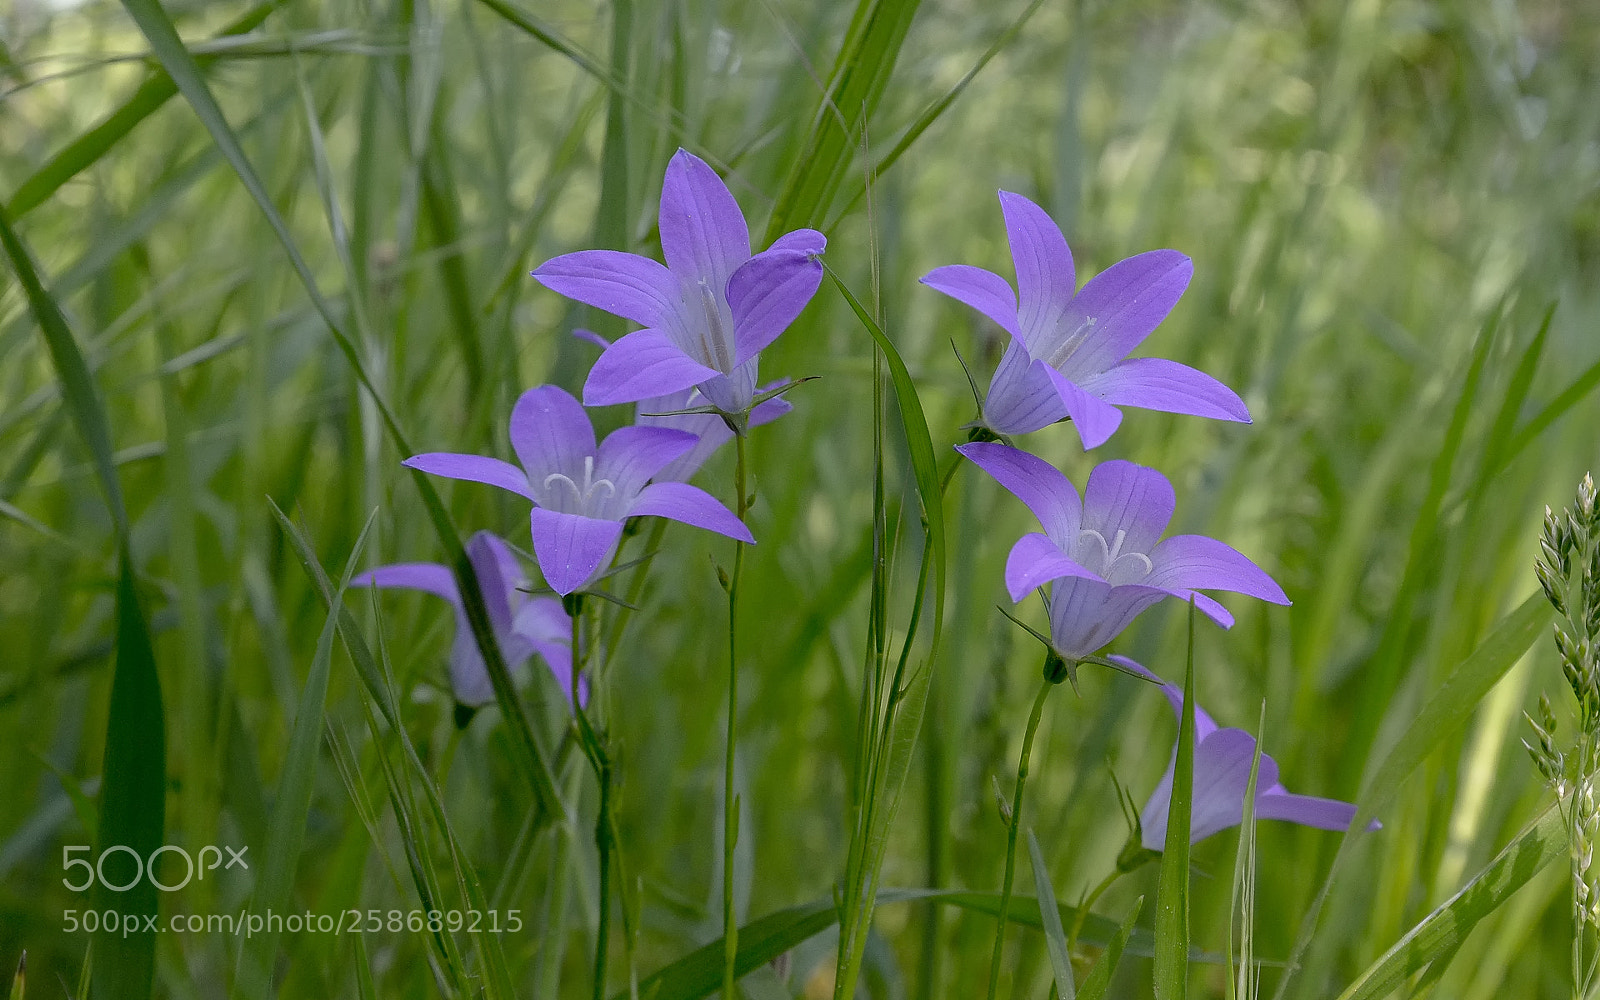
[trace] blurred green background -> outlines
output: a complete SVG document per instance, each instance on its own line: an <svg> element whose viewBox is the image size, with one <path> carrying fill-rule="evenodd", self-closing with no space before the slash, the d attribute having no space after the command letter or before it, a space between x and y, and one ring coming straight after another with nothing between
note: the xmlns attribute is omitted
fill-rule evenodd
<svg viewBox="0 0 1600 1000"><path fill-rule="evenodd" d="M1251 427L1134 411L1096 459L1127 457L1163 470L1179 491L1174 529L1224 538L1277 576L1295 603L1289 610L1228 598L1240 621L1228 634L1202 623L1196 651L1198 699L1224 724L1264 730L1291 790L1347 798L1454 665L1531 592L1538 521L1596 464L1600 343L1600 9L1555 1L930 2L862 4L910 27L871 63L865 151L787 218L828 230L828 263L875 308L913 371L941 458L973 408L951 341L986 378L1004 334L915 282L932 266L965 261L1011 275L996 188L1033 196L1063 225L1083 276L1146 248L1173 247L1195 258L1195 279L1178 308L1141 350L1201 367L1240 391L1256 419ZM594 351L568 331L623 329L540 288L525 273L548 256L595 245L655 254L654 211L666 159L681 144L722 167L759 241L814 122L855 6L798 2L282 0L246 35L221 34L251 9L237 2L166 4L318 285L417 448L508 454L504 420L518 392L546 380L577 390ZM411 481L266 219L183 97L165 100L146 40L118 4L13 1L0 12L0 198L66 314L107 407L163 689L168 751L167 843L264 845L292 720L327 610L270 512L269 497L296 521L335 575L375 509L363 563L443 559ZM828 286L763 361L764 377L821 375L792 394L796 412L753 436L756 546L746 564L739 784L745 813L734 884L748 916L829 896L844 866L872 522L872 342ZM114 529L26 297L7 270L0 314L0 963L28 949L30 996L75 995L88 938L62 932L61 844L90 843L106 722L116 575ZM724 600L708 557L731 558L723 542L673 526L611 670L607 708L620 756L622 850L643 902L641 976L719 935ZM1033 522L1014 499L968 469L948 496L952 586L927 723L884 873L887 885L997 889L1004 845L991 776L1008 790L1038 664L1037 646L996 611L1006 550ZM1562 681L1542 639L1396 794L1340 870L1291 996L1331 996L1483 866L1549 798L1519 745L1521 709ZM493 708L458 733L442 673L453 619L437 599L385 595L381 626L408 731L487 893L530 925L501 943L520 996L584 994L594 918L594 851L582 826L521 838L530 798ZM1027 807L1064 903L1104 877L1125 840L1112 775L1141 803L1167 763L1176 727L1158 696L1088 667L1081 696L1053 697L1036 751ZM418 905L360 685L337 646L294 901L314 912ZM1570 927L1565 864L1547 867L1433 972L1437 997L1566 997ZM974 995L987 973L991 918L886 902L864 980L874 997ZM439 995L424 935L286 936L281 996L357 996L366 971L384 998ZM1286 958L1338 847L1339 835L1265 823L1259 833L1256 954ZM203 933L159 939L157 996L226 996L241 942ZM1195 848L1194 943L1225 951L1235 832ZM1113 648L1181 680L1184 615L1176 603L1145 615ZM488 488L443 489L455 523L527 542L525 506ZM833 947L824 934L752 989L829 996ZM1009 995L1046 996L1051 972L1039 934L1013 933ZM238 910L250 884L228 879L164 898L164 913ZM1026 441L1082 483L1090 466L1070 428L1048 428ZM564 745L560 696L538 670L528 692L545 746ZM1152 867L1113 888L1098 909L1118 919L1156 886ZM567 747L558 783L592 810L592 777ZM1112 994L1147 997L1150 962L1127 959ZM865 174L916 124L927 125L863 195ZM732 455L721 454L698 481L727 498ZM902 445L891 434L891 490L910 496ZM1221 970L1196 967L1195 995L1222 996ZM916 547L895 563L904 606ZM350 602L375 641L380 630L364 599ZM616 947L612 988L628 981Z"/></svg>

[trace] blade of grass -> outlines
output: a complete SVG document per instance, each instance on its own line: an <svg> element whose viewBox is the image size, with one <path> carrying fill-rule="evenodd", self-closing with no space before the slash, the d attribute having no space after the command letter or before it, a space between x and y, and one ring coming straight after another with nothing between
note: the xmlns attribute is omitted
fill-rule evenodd
<svg viewBox="0 0 1600 1000"><path fill-rule="evenodd" d="M766 230L766 244L795 227L821 224L842 182L849 175L857 141L882 96L893 72L899 51L921 0L859 0L824 93L820 96L808 130L792 159L793 166L778 196Z"/></svg>
<svg viewBox="0 0 1600 1000"><path fill-rule="evenodd" d="M23 951L19 960L19 964L15 973L9 995L10 1000L25 1000L26 990L26 951Z"/></svg>
<svg viewBox="0 0 1600 1000"><path fill-rule="evenodd" d="M102 795L96 843L101 851L120 846L146 859L162 845L165 813L166 771L165 721L159 676L148 620L140 606L130 544L131 528L115 468L108 418L83 356L57 302L48 294L25 245L0 211L0 241L39 324L77 429L91 452L93 467L109 506L117 533L118 573L115 612L116 628L115 657L102 768ZM144 1000L150 993L154 971L155 932L141 929L130 934L97 933L100 945L93 954L103 996L115 1000ZM154 919L160 907L154 883L146 878L123 894L110 892L99 879L96 899L101 908L120 910L126 916Z"/></svg>
<svg viewBox="0 0 1600 1000"><path fill-rule="evenodd" d="M288 910L310 809L331 666L333 644L339 621L338 607L329 611L298 703L269 824L262 865L252 905L253 912L260 915ZM268 926L262 934L249 937L242 951L235 986L245 998L266 998L271 990L279 935ZM355 572L376 517L376 510L369 517L350 553L335 593L342 594ZM286 533L302 535L286 518L280 524ZM309 550L311 544L302 537L297 541Z"/></svg>
<svg viewBox="0 0 1600 1000"><path fill-rule="evenodd" d="M1142 910L1145 896L1137 897L1132 908L1085 979L1083 988L1078 995L1078 1000L1104 1000L1114 974L1135 927L1137 918Z"/></svg>
<svg viewBox="0 0 1600 1000"><path fill-rule="evenodd" d="M1265 732L1266 704L1263 700L1250 769L1244 795L1239 839L1236 848L1227 933L1228 978L1226 984L1227 1000L1236 1000L1241 993L1248 997L1254 995L1241 987L1253 975L1252 966L1256 856L1256 836L1255 811L1259 767ZM1241 933L1240 957L1237 983L1234 969L1232 936L1236 919Z"/></svg>
<svg viewBox="0 0 1600 1000"><path fill-rule="evenodd" d="M269 222L312 301L363 388L367 391L391 439L403 455L415 454L385 398L373 382L356 347L338 321L293 238L200 73L193 56L188 52L158 0L124 0L124 4L170 75ZM520 708L479 587L460 538L428 476L413 471L412 478L455 573L466 616L493 684L522 766L546 815L563 815L547 759L542 755Z"/></svg>
<svg viewBox="0 0 1600 1000"><path fill-rule="evenodd" d="M1376 962L1364 971L1339 995L1339 1000L1381 1000L1400 987L1413 972L1459 948L1478 921L1500 906L1547 865L1568 854L1564 820L1557 805L1552 803L1510 844L1457 893L1412 928Z"/></svg>
<svg viewBox="0 0 1600 1000"><path fill-rule="evenodd" d="M13 194L5 211L15 220L44 202L65 183L98 161L139 124L165 104L179 89L165 70L158 70L143 82L130 98L99 123L60 151L24 181ZM261 25L270 13L286 0L267 0L252 8L224 28L215 38L224 38L248 33ZM202 69L209 66L220 56L200 56L196 61Z"/></svg>
<svg viewBox="0 0 1600 1000"><path fill-rule="evenodd" d="M1074 1000L1076 993L1070 957L1060 913L1044 858L1032 828L1028 832L1028 845L1042 924L1058 997L1062 1000Z"/></svg>
<svg viewBox="0 0 1600 1000"><path fill-rule="evenodd" d="M1182 1000L1187 991L1189 920L1189 859L1195 731L1194 684L1194 605L1191 600L1188 615L1188 650L1183 706L1165 839L1160 868L1157 897L1154 989L1157 1000Z"/></svg>

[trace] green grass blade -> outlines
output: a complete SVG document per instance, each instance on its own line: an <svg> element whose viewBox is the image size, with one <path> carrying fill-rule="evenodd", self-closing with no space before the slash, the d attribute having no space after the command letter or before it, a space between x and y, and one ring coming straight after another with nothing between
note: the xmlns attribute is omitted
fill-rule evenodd
<svg viewBox="0 0 1600 1000"><path fill-rule="evenodd" d="M1436 748L1470 718L1476 705L1547 629L1554 611L1538 590L1499 623L1493 632L1450 674L1372 774L1351 827L1358 832L1399 789L1408 776Z"/></svg>
<svg viewBox="0 0 1600 1000"><path fill-rule="evenodd" d="M1265 731L1266 705L1263 700L1252 759L1244 795L1239 837L1236 847L1229 913L1227 954L1229 959L1226 984L1227 1000L1235 1000L1240 992L1238 984L1252 975L1256 854L1256 834L1255 811L1260 762ZM1240 928L1241 938L1239 967L1242 975L1236 979L1233 957L1232 933L1236 922Z"/></svg>
<svg viewBox="0 0 1600 1000"><path fill-rule="evenodd" d="M98 124L65 147L23 182L13 195L5 210L13 218L19 218L45 201L64 184L98 161L139 124L163 106L178 90L169 73L159 70L140 85L131 97ZM257 28L285 0L267 0L252 8L221 31L216 38L245 34ZM218 56L200 56L196 61L203 67L215 62Z"/></svg>
<svg viewBox="0 0 1600 1000"><path fill-rule="evenodd" d="M1564 820L1557 805L1552 804L1470 882L1411 929L1375 963L1356 978L1340 995L1338 1000L1382 1000L1400 987L1411 974L1458 948L1480 919L1491 913L1548 864L1568 855Z"/></svg>
<svg viewBox="0 0 1600 1000"><path fill-rule="evenodd" d="M26 952L24 951L19 960L19 964L15 973L9 995L9 1000L25 1000L26 990Z"/></svg>
<svg viewBox="0 0 1600 1000"><path fill-rule="evenodd" d="M1189 865L1195 735L1194 662L1194 630L1195 608L1191 600L1188 621L1188 651L1183 705L1168 818L1157 892L1154 991L1158 1000L1181 1000L1186 996L1189 946Z"/></svg>
<svg viewBox="0 0 1600 1000"><path fill-rule="evenodd" d="M832 70L825 93L821 95L807 133L791 161L793 166L777 199L766 231L767 244L794 227L821 225L841 183L849 173L860 136L884 92L895 67L897 56L921 0L860 0Z"/></svg>
<svg viewBox="0 0 1600 1000"><path fill-rule="evenodd" d="M89 449L94 470L104 493L119 535L127 537L128 519L121 489L115 470L112 441L107 416L86 362L59 306L46 289L27 248L4 213L0 213L0 240L12 268L22 286L43 335L74 422Z"/></svg>
<svg viewBox="0 0 1600 1000"><path fill-rule="evenodd" d="M1041 920L1059 1000L1074 1000L1076 993L1071 961L1061 918L1045 860L1032 828L1028 832L1028 843Z"/></svg>
<svg viewBox="0 0 1600 1000"><path fill-rule="evenodd" d="M1547 308L1536 333L1522 353L1508 383L1504 397L1491 426L1490 435L1484 449L1482 482L1486 484L1509 460L1513 453L1510 446L1517 419L1526 400L1545 348L1557 304L1552 302Z"/></svg>
<svg viewBox="0 0 1600 1000"><path fill-rule="evenodd" d="M309 814L324 717L324 709L331 670L332 648L340 620L337 606L329 611L298 703L267 834L263 861L251 909L257 914L288 911ZM248 939L241 953L236 987L247 1000L259 1000L270 994L279 934L269 930ZM355 570L376 517L374 511L358 536L336 591L342 594ZM291 536L302 535L297 528L279 513L281 528ZM300 536L296 542L309 550L311 544Z"/></svg>
<svg viewBox="0 0 1600 1000"><path fill-rule="evenodd" d="M1107 945L1105 950L1090 971L1078 996L1078 1000L1103 1000L1109 988L1112 977L1115 973L1142 909L1145 896L1137 897L1132 908Z"/></svg>

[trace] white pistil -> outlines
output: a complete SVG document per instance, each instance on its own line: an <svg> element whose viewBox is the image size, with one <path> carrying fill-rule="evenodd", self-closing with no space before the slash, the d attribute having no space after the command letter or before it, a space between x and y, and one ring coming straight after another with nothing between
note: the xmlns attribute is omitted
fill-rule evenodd
<svg viewBox="0 0 1600 1000"><path fill-rule="evenodd" d="M562 473L553 473L544 478L543 485L546 490L550 490L554 482L562 482L572 491L577 507L576 513L587 513L598 506L592 502L596 491L604 488L606 500L615 497L617 491L614 483L607 479L593 479L595 457L585 456L583 479L581 486L570 477Z"/></svg>
<svg viewBox="0 0 1600 1000"><path fill-rule="evenodd" d="M731 339L724 325L721 306L717 296L703 278L698 281L706 323L701 331L703 348L710 366L725 374L731 374L733 367L729 352Z"/></svg>
<svg viewBox="0 0 1600 1000"><path fill-rule="evenodd" d="M1075 352L1090 336L1098 322L1098 317L1085 317L1076 330L1067 336L1059 348L1047 359L1047 363L1058 370L1065 371L1065 366Z"/></svg>
<svg viewBox="0 0 1600 1000"><path fill-rule="evenodd" d="M1103 535L1095 529L1080 529L1079 538L1089 536L1099 544L1103 560L1102 565L1102 575L1109 579L1117 562L1123 559L1133 559L1143 566L1139 578L1146 576L1153 570L1153 564L1146 554L1133 551L1125 552L1121 551L1126 538L1127 530L1117 529L1112 542L1108 544Z"/></svg>

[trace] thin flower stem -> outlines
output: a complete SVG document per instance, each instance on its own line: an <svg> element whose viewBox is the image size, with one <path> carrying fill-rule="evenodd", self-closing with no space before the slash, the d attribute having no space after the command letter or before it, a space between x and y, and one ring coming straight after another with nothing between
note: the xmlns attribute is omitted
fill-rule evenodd
<svg viewBox="0 0 1600 1000"><path fill-rule="evenodd" d="M579 679L586 660L582 637L583 601L581 595L571 595L564 602L571 619L572 668L570 672L571 696L581 744L599 783L600 802L595 831L595 842L598 854L599 882L598 916L593 983L593 1000L606 1000L605 984L610 916L610 877L612 852L615 845L615 824L612 812L612 764L603 741L591 725L580 699Z"/></svg>
<svg viewBox="0 0 1600 1000"><path fill-rule="evenodd" d="M1018 768L1008 832L1007 849L995 941L991 962L987 996L991 1000L996 996L1002 960L1009 907L1013 886L1017 837L1021 822L1022 799L1029 768L1032 746L1045 701L1055 683L1046 679L1034 701L1025 732Z"/></svg>
<svg viewBox="0 0 1600 1000"><path fill-rule="evenodd" d="M1078 906L1071 928L1065 939L1069 955L1076 944L1088 914L1101 895L1123 875L1124 871L1119 868L1114 870L1101 881Z"/></svg>
<svg viewBox="0 0 1600 1000"><path fill-rule="evenodd" d="M733 568L727 583L729 668L724 800L723 900L724 912L724 959L723 1000L735 1000L737 941L738 932L734 901L734 861L738 832L738 805L735 795L735 765L737 722L737 602L745 545L742 541L736 541ZM742 523L747 513L747 477L745 436L742 430L735 434L736 457L735 480L735 512Z"/></svg>

